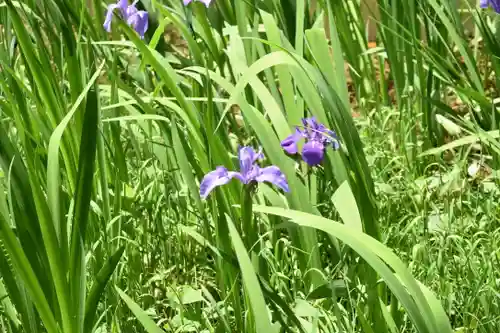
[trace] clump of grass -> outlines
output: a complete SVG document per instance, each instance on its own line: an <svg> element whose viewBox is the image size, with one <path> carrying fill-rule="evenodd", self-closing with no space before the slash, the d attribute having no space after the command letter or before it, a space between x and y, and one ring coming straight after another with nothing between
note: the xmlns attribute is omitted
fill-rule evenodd
<svg viewBox="0 0 500 333"><path fill-rule="evenodd" d="M492 24L496 14L467 8L484 43L481 49L466 36L457 8L448 1L401 3L379 0L377 47L369 49L360 2L288 0L263 2L214 0L210 3L170 1L119 2L108 34L102 27L106 8L102 1L6 1L0 5L0 323L4 332L230 332L499 332L498 263L499 229L497 158L499 150L495 103L498 42ZM320 163L285 153L281 143L310 116L326 127L306 134L306 145L327 143L325 128L334 130L339 138L339 149L323 148L314 151ZM279 179L260 178L239 165L238 146L262 147L264 159L250 171L280 170ZM241 174L206 195L199 190L210 171L239 169ZM164 36L167 26L182 42L171 45ZM150 29L144 32L146 12Z"/></svg>

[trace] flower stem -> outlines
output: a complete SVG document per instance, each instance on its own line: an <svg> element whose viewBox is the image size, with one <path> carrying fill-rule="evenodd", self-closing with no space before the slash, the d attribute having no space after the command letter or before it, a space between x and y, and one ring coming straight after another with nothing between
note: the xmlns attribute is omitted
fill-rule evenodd
<svg viewBox="0 0 500 333"><path fill-rule="evenodd" d="M309 191L309 195L311 203L314 207L317 203L317 181L316 174L313 169L314 168L309 167L307 168Z"/></svg>
<svg viewBox="0 0 500 333"><path fill-rule="evenodd" d="M244 235L243 239L246 247L250 254L251 259L255 269L258 270L258 246L256 245L259 235L258 226L253 218L252 203L252 197L254 190L254 185L244 186L243 191L241 198L242 202L241 201L242 215L241 213L242 228Z"/></svg>

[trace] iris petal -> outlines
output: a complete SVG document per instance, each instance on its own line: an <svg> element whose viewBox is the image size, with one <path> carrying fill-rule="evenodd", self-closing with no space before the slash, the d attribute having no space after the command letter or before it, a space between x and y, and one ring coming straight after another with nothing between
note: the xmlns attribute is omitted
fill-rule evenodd
<svg viewBox="0 0 500 333"><path fill-rule="evenodd" d="M253 148L252 147L244 146L246 147L241 147L239 150L238 159L239 157L240 170L241 174L246 178L246 174L247 176L252 170L253 165L254 165L257 160L262 158L263 157L262 152L255 152Z"/></svg>
<svg viewBox="0 0 500 333"><path fill-rule="evenodd" d="M324 157L324 151L329 144L332 144L333 148L336 150L340 148L340 143L337 134L333 131L329 129L323 124L318 122L315 117L311 117L302 119L303 128L301 129L297 127L296 133L292 134L281 142L281 146L287 153L292 155L298 152L297 142L302 138L306 138L306 143L303 148L302 153L302 159L311 166L317 165L321 163Z"/></svg>
<svg viewBox="0 0 500 333"><path fill-rule="evenodd" d="M127 7L125 11L124 18L128 21L129 18L134 15L138 13L138 9L136 7L136 2L133 3L133 4Z"/></svg>
<svg viewBox="0 0 500 333"><path fill-rule="evenodd" d="M103 26L104 28L107 32L111 32L111 23L114 13L113 13L116 8L118 8L120 7L116 4L110 4L107 9L107 11L105 19Z"/></svg>
<svg viewBox="0 0 500 333"><path fill-rule="evenodd" d="M225 167L219 166L213 171L206 174L200 184L200 195L202 199L206 199L207 197L212 191L215 188L229 183L232 178L237 178L241 180L241 175L236 172L229 172Z"/></svg>
<svg viewBox="0 0 500 333"><path fill-rule="evenodd" d="M136 13L132 15L127 19L127 23L133 27L135 31L139 34L141 38L144 38L144 36L148 28L148 13L145 11L137 11Z"/></svg>
<svg viewBox="0 0 500 333"><path fill-rule="evenodd" d="M206 199L211 192L218 186L224 185L230 182L231 179L235 178L239 180L242 184L247 185L257 182L268 182L278 187L288 193L289 188L287 181L284 175L277 166L270 166L262 169L257 163L256 165L257 160L263 157L261 149L257 152L251 147L240 147L239 154L241 172L228 171L225 167L221 166L217 167L216 170L212 171L205 175L200 184L200 195L202 199Z"/></svg>
<svg viewBox="0 0 500 333"><path fill-rule="evenodd" d="M319 141L313 140L311 140L304 145L302 152L302 157L303 159L308 165L313 166L317 165L321 163L324 157L324 151L325 147L323 143Z"/></svg>
<svg viewBox="0 0 500 333"><path fill-rule="evenodd" d="M120 0L115 4L109 5L108 8L103 26L107 32L111 32L111 24L114 10L119 9L121 13L122 18L138 32L142 39L144 35L148 28L148 13L145 11L139 11L136 7L138 0L134 1L131 5L128 5L128 0Z"/></svg>
<svg viewBox="0 0 500 333"><path fill-rule="evenodd" d="M494 9L495 12L500 13L500 0L481 0L479 5L480 5L481 8L486 8L490 6Z"/></svg>
<svg viewBox="0 0 500 333"><path fill-rule="evenodd" d="M284 150L289 154L292 155L297 154L298 150L297 142L303 137L301 132L299 131L301 130L296 129L296 132L288 137L281 141L281 145Z"/></svg>
<svg viewBox="0 0 500 333"><path fill-rule="evenodd" d="M285 192L289 192L289 188L288 183L284 175L277 166L271 166L260 169L260 174L254 179L258 182L268 182L280 188Z"/></svg>
<svg viewBox="0 0 500 333"><path fill-rule="evenodd" d="M490 2L494 10L498 13L500 13L500 0L490 0Z"/></svg>
<svg viewBox="0 0 500 333"><path fill-rule="evenodd" d="M120 8L120 10L123 16L126 16L126 11L128 7L128 0L119 0L117 4L118 8Z"/></svg>

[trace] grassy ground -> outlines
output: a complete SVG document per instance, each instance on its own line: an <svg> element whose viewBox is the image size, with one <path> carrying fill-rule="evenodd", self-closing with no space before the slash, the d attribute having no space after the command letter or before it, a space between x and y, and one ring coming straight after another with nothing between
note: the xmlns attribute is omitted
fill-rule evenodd
<svg viewBox="0 0 500 333"><path fill-rule="evenodd" d="M380 222L383 227L384 242L396 251L401 258L407 263L418 280L429 287L439 295L455 327L463 327L463 331L477 331L492 332L498 329L500 321L498 314L499 298L498 289L500 278L496 268L499 258L499 212L496 206L499 194L497 186L495 173L487 170L486 162L474 177L468 173L469 165L474 164L477 157L462 159L463 153L458 153L445 164L429 162L423 175L417 175L405 166L404 156L395 153L394 140L386 136L390 132L391 120L385 128L378 128L367 122L360 121L360 129L368 134L365 138L367 157L372 167L374 180L379 194ZM388 108L386 116L397 117L397 113Z"/></svg>

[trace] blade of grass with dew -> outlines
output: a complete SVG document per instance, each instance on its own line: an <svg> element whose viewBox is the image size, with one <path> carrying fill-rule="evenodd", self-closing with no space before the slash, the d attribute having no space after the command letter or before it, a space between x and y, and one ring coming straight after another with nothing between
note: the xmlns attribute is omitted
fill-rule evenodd
<svg viewBox="0 0 500 333"><path fill-rule="evenodd" d="M6 288L10 299L15 307L15 317L20 320L20 324L24 329L28 328L30 332L39 333L40 321L44 322L39 315L35 313L36 305L29 297L29 290L19 282L21 278L16 272L10 259L7 250L0 239L0 269L2 273L2 281ZM19 329L19 324L17 328Z"/></svg>
<svg viewBox="0 0 500 333"><path fill-rule="evenodd" d="M20 327L21 323L17 317L17 314L11 300L5 287L3 283L0 280L0 297L3 309L4 309L4 315L13 326L15 330L19 330L19 325Z"/></svg>
<svg viewBox="0 0 500 333"><path fill-rule="evenodd" d="M24 327L29 327L32 332L37 332L37 323L33 313L34 312L28 310L33 307L33 302L26 297L26 288L19 284L15 271L13 271L11 263L8 259L8 254L1 240L0 241L0 270L3 280L1 288L7 293L8 297L4 300L2 302L7 315L17 330L21 324ZM2 177L0 177L0 215L2 215L5 220L12 222L10 216L15 216L13 209L8 207L7 198L4 193ZM6 181L9 186L8 193L9 203L13 202L10 193L10 170ZM18 313L22 320L17 319Z"/></svg>

